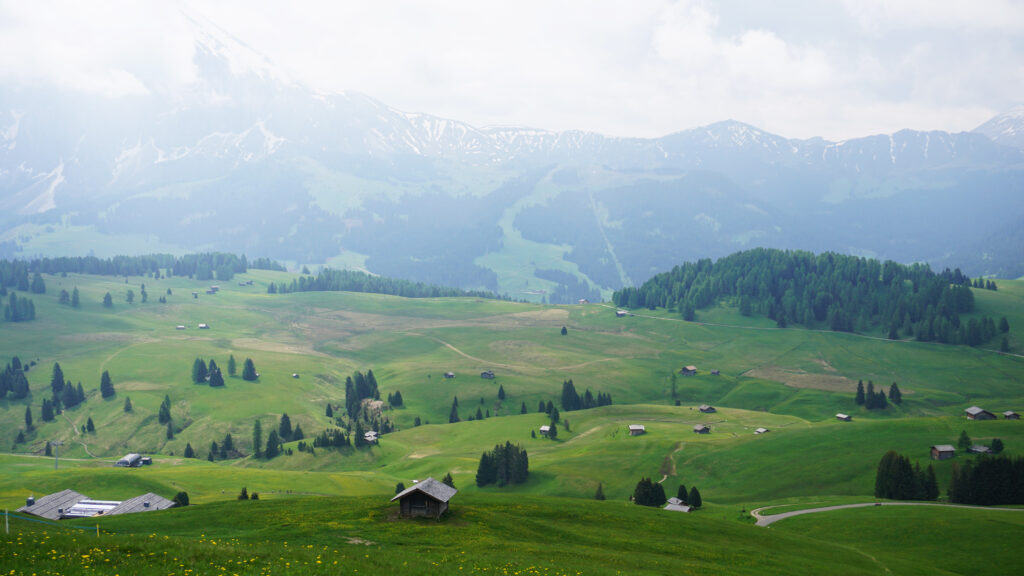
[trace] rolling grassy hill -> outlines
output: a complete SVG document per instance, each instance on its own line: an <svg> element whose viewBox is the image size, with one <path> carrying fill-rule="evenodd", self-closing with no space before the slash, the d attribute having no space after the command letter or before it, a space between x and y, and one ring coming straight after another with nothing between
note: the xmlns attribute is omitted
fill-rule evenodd
<svg viewBox="0 0 1024 576"><path fill-rule="evenodd" d="M954 442L962 429L979 443L999 436L1010 454L1024 453L1024 425L1017 421L967 422L962 409L975 403L995 412L1024 409L1024 358L978 349L776 327L764 319L745 318L726 305L702 311L695 324L663 311L645 311L620 319L605 305L555 307L476 299L406 299L369 294L335 293L266 294L266 284L291 278L287 273L253 271L235 280L254 280L253 287L222 282L218 295L205 295L206 284L180 278L45 277L48 294L33 296L39 320L23 324L0 324L0 351L35 364L27 374L33 391L29 399L0 401L0 485L0 501L14 509L27 496L71 487L96 498L123 498L151 490L169 497L184 489L200 507L158 515L168 520L104 519L104 525L124 539L119 522L161 526L183 552L215 563L246 556L270 536L223 532L240 539L235 556L195 543L196 534L170 530L185 517L208 522L222 510L240 514L233 499L243 485L261 494L267 514L280 515L290 505L313 508L300 494L357 499L340 501L370 518L387 517L386 499L397 483L452 472L473 522L491 527L520 523L550 507L553 515L592 514L627 547L649 542L653 551L636 549L636 565L606 563L592 550L599 527L586 537L568 520L557 520L551 534L579 533L579 559L564 566L587 572L660 572L663 565L691 571L722 561L739 572L782 573L785 564L747 563L733 554L736 543L764 535L738 518L757 505L870 499L877 460L891 448L927 465L929 445ZM373 448L298 452L270 460L246 458L211 463L204 460L210 444L231 433L243 452L250 455L253 422L260 419L266 436L284 412L311 437L334 422L324 414L328 403L344 411L344 379L355 370L374 369L382 396L401 390L405 406L384 412L399 427ZM624 504L641 476L662 480L671 495L680 482L700 488L707 509L684 522L712 522L668 540L652 531L675 530L657 513ZM504 441L520 442L529 452L531 475L526 484L500 489L473 485L480 453ZM548 418L537 411L540 401L558 404L562 380L572 378L578 391L611 393L613 406L561 414L569 423L554 441L530 436ZM480 566L550 567L559 559L539 527L509 551L490 555L486 538L472 551ZM977 291L978 314L1009 317L1011 349L1020 352L1019 326L1024 326L1024 281L1001 281L999 292ZM56 361L71 382L82 381L88 400L46 424L38 415ZM261 376L256 383L229 376L224 389L191 383L191 364L197 356L226 368L228 356L253 359ZM852 402L859 378L885 388L895 380L904 392L904 404L870 413ZM779 557L825 562L857 542L819 550L795 530L766 546L780 547ZM156 465L137 470L112 469L109 463L128 451L153 453ZM165 395L171 398L175 437L168 440L156 412ZM693 564L675 557L678 542L692 540L708 552ZM385 535L368 539L401 548L405 529L386 523ZM64 440L60 471L43 454L45 440ZM56 292L78 286L82 296L79 310L58 304ZM856 552L848 564L850 573L879 571L875 562ZM118 394L110 400L99 398L101 371L109 370ZM354 567L397 567L391 553L355 562ZM672 396L672 373L688 363L700 367L698 376L676 378L677 406ZM128 305L123 294L145 282L151 301ZM36 421L24 444L15 443L28 404ZM588 501L601 481L612 512ZM646 524L649 511L659 520L631 535L622 535L624 523ZM934 463L943 492L953 461ZM1013 522L993 527L996 534L1011 538L1021 527ZM462 530L468 520L457 512L443 530ZM455 395L463 423L446 423ZM648 434L631 438L624 427L645 423ZM695 423L711 424L712 434L700 437L691 431ZM447 546L445 538L426 546L427 557ZM833 420L839 410L855 416L850 424ZM698 413L701 402L719 407L716 414ZM107 291L115 297L112 310L99 304ZM181 458L187 442L201 458ZM913 561L889 550L894 565ZM497 372L495 381L478 377L485 368ZM478 408L491 417L469 423ZM313 560L306 552L296 552L295 563ZM80 431L90 416L97 432ZM123 412L124 398L131 397L133 412ZM756 427L770 428L769 434L753 436ZM310 535L294 533L305 544Z"/></svg>

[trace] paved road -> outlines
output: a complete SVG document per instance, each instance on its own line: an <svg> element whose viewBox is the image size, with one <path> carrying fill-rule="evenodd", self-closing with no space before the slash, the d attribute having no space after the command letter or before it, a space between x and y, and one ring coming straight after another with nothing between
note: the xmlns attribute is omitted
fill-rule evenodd
<svg viewBox="0 0 1024 576"><path fill-rule="evenodd" d="M1024 508L1007 508L972 506L951 504L939 504L916 502L884 502L880 503L871 502L830 506L799 510L766 516L762 515L762 511L779 506L771 506L759 508L751 511L751 515L757 520L756 526L768 526L773 523L791 517L806 514L825 512L842 509L881 506L928 506L962 508L980 510L992 510L1024 512Z"/></svg>

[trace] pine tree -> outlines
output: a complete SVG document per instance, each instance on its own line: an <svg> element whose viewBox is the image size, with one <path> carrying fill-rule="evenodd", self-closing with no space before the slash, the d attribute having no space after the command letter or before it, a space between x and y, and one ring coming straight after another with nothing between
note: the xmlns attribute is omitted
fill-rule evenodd
<svg viewBox="0 0 1024 576"><path fill-rule="evenodd" d="M455 487L454 481L450 472L449 472L442 478L442 483L452 488L456 488Z"/></svg>
<svg viewBox="0 0 1024 576"><path fill-rule="evenodd" d="M702 504L702 500L701 495L697 487L695 486L691 488L687 501L688 505L695 509L701 508Z"/></svg>
<svg viewBox="0 0 1024 576"><path fill-rule="evenodd" d="M924 500L936 500L939 495L939 489L935 473L932 465L930 463L925 473Z"/></svg>
<svg viewBox="0 0 1024 576"><path fill-rule="evenodd" d="M19 429L15 442L17 444L24 443L25 441L24 431L20 430Z"/></svg>
<svg viewBox="0 0 1024 576"><path fill-rule="evenodd" d="M528 412L527 407L525 403L525 401L523 401L521 405L521 414L527 414Z"/></svg>
<svg viewBox="0 0 1024 576"><path fill-rule="evenodd" d="M52 370L51 383L51 390L55 395L61 393L65 386L65 378L59 363L55 362Z"/></svg>
<svg viewBox="0 0 1024 576"><path fill-rule="evenodd" d="M558 434L557 427L557 423L553 418L550 423L547 437L552 440L557 439Z"/></svg>
<svg viewBox="0 0 1024 576"><path fill-rule="evenodd" d="M248 500L250 499L248 493L247 488L243 487L237 498L239 500Z"/></svg>
<svg viewBox="0 0 1024 576"><path fill-rule="evenodd" d="M40 273L37 270L34 274L31 285L31 292L37 294L44 294L46 291L45 283Z"/></svg>
<svg viewBox="0 0 1024 576"><path fill-rule="evenodd" d="M214 387L223 387L225 383L220 369L215 369L209 372L209 386Z"/></svg>
<svg viewBox="0 0 1024 576"><path fill-rule="evenodd" d="M404 483L399 481L396 485L395 490L395 494L398 494L402 492L406 489Z"/></svg>
<svg viewBox="0 0 1024 576"><path fill-rule="evenodd" d="M52 421L54 418L54 411L52 403L49 399L44 399L42 405L41 412L41 416L40 416L43 421ZM26 407L27 412L29 407Z"/></svg>
<svg viewBox="0 0 1024 576"><path fill-rule="evenodd" d="M458 411L458 407L457 398L455 398L452 405L449 418L449 423L455 423L460 422Z"/></svg>
<svg viewBox="0 0 1024 576"><path fill-rule="evenodd" d="M166 437L168 440L172 440L174 438L174 434L173 425L171 421L167 421L166 433Z"/></svg>
<svg viewBox="0 0 1024 576"><path fill-rule="evenodd" d="M165 395L165 399L161 404L158 413L158 422L162 424L169 423L171 419L170 408L171 403L168 395Z"/></svg>
<svg viewBox="0 0 1024 576"><path fill-rule="evenodd" d="M202 359L197 357L194 361L192 371L192 378L194 383L199 384L206 384L208 374L206 364Z"/></svg>
<svg viewBox="0 0 1024 576"><path fill-rule="evenodd" d="M44 455L48 457L53 455L51 444L48 440L45 444Z"/></svg>
<svg viewBox="0 0 1024 576"><path fill-rule="evenodd" d="M329 418L333 418L333 409L330 403L328 403L326 408L325 415Z"/></svg>
<svg viewBox="0 0 1024 576"><path fill-rule="evenodd" d="M71 299L71 306L74 308L80 308L80 299L79 292L77 287L75 287L72 292Z"/></svg>
<svg viewBox="0 0 1024 576"><path fill-rule="evenodd" d="M108 370L105 369L101 377L100 389L102 398L109 398L115 395L115 390Z"/></svg>
<svg viewBox="0 0 1024 576"><path fill-rule="evenodd" d="M190 505L189 501L189 497L187 492L181 491L177 493L173 499L173 501L177 507L186 507Z"/></svg>
<svg viewBox="0 0 1024 576"><path fill-rule="evenodd" d="M477 407L475 418L478 421L483 419L483 415L482 411L480 407Z"/></svg>
<svg viewBox="0 0 1024 576"><path fill-rule="evenodd" d="M564 325L561 329L561 335L563 336L567 335L568 332L566 327Z"/></svg>
<svg viewBox="0 0 1024 576"><path fill-rule="evenodd" d="M862 379L858 381L856 394L855 401L857 405L865 405L865 392Z"/></svg>
<svg viewBox="0 0 1024 576"><path fill-rule="evenodd" d="M131 402L130 397L126 397L123 409L124 412L131 412L133 408Z"/></svg>
<svg viewBox="0 0 1024 576"><path fill-rule="evenodd" d="M602 483L599 482L594 497L595 500L603 501L607 499L604 494L603 489Z"/></svg>
<svg viewBox="0 0 1024 576"><path fill-rule="evenodd" d="M33 419L30 406L26 406L24 419L25 423L26 430L32 431L33 427Z"/></svg>
<svg viewBox="0 0 1024 576"><path fill-rule="evenodd" d="M282 441L290 441L292 434L292 428L289 416L285 413L281 416L279 424L278 434Z"/></svg>
<svg viewBox="0 0 1024 576"><path fill-rule="evenodd" d="M280 441L278 431L272 429L269 434L264 454L267 459L271 459L275 457L279 454L280 446Z"/></svg>
<svg viewBox="0 0 1024 576"><path fill-rule="evenodd" d="M1004 450L1004 446L1003 441L999 438L994 438L991 442L990 447L993 453L998 454Z"/></svg>
<svg viewBox="0 0 1024 576"><path fill-rule="evenodd" d="M254 364L251 358L246 358L243 365L242 378L247 381L255 381L258 377Z"/></svg>
<svg viewBox="0 0 1024 576"><path fill-rule="evenodd" d="M680 484L677 490L676 498L680 500L685 505L688 501L688 493L687 489L684 484Z"/></svg>
<svg viewBox="0 0 1024 576"><path fill-rule="evenodd" d="M192 448L190 443L187 443L184 452L184 458L195 458L195 456L194 449Z"/></svg>
<svg viewBox="0 0 1024 576"><path fill-rule="evenodd" d="M888 400L898 405L902 403L902 395L900 390L896 382L893 382L889 390Z"/></svg>
<svg viewBox="0 0 1024 576"><path fill-rule="evenodd" d="M76 404L84 402L86 398L83 386L79 381L76 388Z"/></svg>
<svg viewBox="0 0 1024 576"><path fill-rule="evenodd" d="M504 400L506 396L504 389L502 385L499 385L498 398L500 400Z"/></svg>
<svg viewBox="0 0 1024 576"><path fill-rule="evenodd" d="M111 294L108 292L104 295L103 300L103 307L107 308L111 308L113 307L113 303Z"/></svg>
<svg viewBox="0 0 1024 576"><path fill-rule="evenodd" d="M998 328L999 332L1004 334L1009 332L1010 328L1008 321L1006 316L1002 316L999 321Z"/></svg>
<svg viewBox="0 0 1024 576"><path fill-rule="evenodd" d="M237 367L235 359L233 355L229 355L228 364L228 374L232 377L236 376Z"/></svg>
<svg viewBox="0 0 1024 576"><path fill-rule="evenodd" d="M90 416L87 421L86 428L87 432L94 433L96 429L93 421L91 417L92 416Z"/></svg>

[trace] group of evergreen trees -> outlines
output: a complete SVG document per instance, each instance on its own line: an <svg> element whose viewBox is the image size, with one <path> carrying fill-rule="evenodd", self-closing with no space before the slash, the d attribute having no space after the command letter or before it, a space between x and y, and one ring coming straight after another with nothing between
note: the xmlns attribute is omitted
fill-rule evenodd
<svg viewBox="0 0 1024 576"><path fill-rule="evenodd" d="M399 407L403 405L403 400L402 395L400 391L396 391L395 393L389 393L387 399L389 405L393 407Z"/></svg>
<svg viewBox="0 0 1024 576"><path fill-rule="evenodd" d="M324 269L315 276L301 276L287 284L269 283L267 290L269 294L280 294L310 291L340 291L385 294L413 298L458 297L499 298L489 291L464 290L381 276L376 276L357 271Z"/></svg>
<svg viewBox="0 0 1024 576"><path fill-rule="evenodd" d="M561 399L561 403L564 411L570 411L593 408L612 404L612 399L610 394L604 394L599 392L596 398L594 397L589 389L585 389L585 394L581 397L577 392L571 379L563 381Z"/></svg>
<svg viewBox="0 0 1024 576"><path fill-rule="evenodd" d="M192 381L197 384L208 384L212 387L221 387L225 385L225 381L221 370L212 358L208 364L201 359L197 357L194 361L192 369ZM248 381L254 381L258 378L253 361L249 358L246 358L243 369L242 378ZM228 375L234 377L236 374L236 362L233 355L229 355L228 364Z"/></svg>
<svg viewBox="0 0 1024 576"><path fill-rule="evenodd" d="M680 311L685 319L692 320L695 311L725 299L736 302L744 314L760 313L773 319L782 327L794 323L809 327L827 327L835 331L864 330L879 326L888 330L889 338L912 337L922 341L975 345L985 342L995 335L995 324L989 317L961 322L960 315L974 310L973 281L958 270L936 274L924 264L906 265L832 253L816 255L806 252L759 248L734 254L713 262L709 259L684 264L652 278L639 287L628 287L613 293L613 301L619 308L662 307Z"/></svg>
<svg viewBox="0 0 1024 576"><path fill-rule="evenodd" d="M86 398L83 386L80 381L76 386L72 384L70 380L65 380L64 374L59 364L55 362L53 367L50 385L52 394L51 402L56 413L59 414L63 408L71 408L85 401Z"/></svg>
<svg viewBox="0 0 1024 576"><path fill-rule="evenodd" d="M231 434L227 433L220 444L215 441L211 442L210 450L207 456L208 461L233 459L243 457L244 455L235 443Z"/></svg>
<svg viewBox="0 0 1024 576"><path fill-rule="evenodd" d="M21 399L25 398L29 395L30 391L28 380L24 373L27 368L23 366L19 358L14 356L9 364L8 363L0 374L0 400L3 400L9 396L14 399Z"/></svg>
<svg viewBox="0 0 1024 576"><path fill-rule="evenodd" d="M662 484L654 482L649 478L643 477L636 485L632 499L635 504L654 507L659 507L665 504L667 500Z"/></svg>
<svg viewBox="0 0 1024 576"><path fill-rule="evenodd" d="M8 299L8 303L4 307L4 317L5 321L14 322L24 322L34 320L36 316L34 304L31 299L24 297L18 297L16 292L11 292Z"/></svg>
<svg viewBox="0 0 1024 576"><path fill-rule="evenodd" d="M922 470L918 462L912 466L908 457L901 455L894 451L889 451L882 457L876 472L875 497L899 500L936 500L939 495L939 489L933 467L929 464L927 470Z"/></svg>
<svg viewBox="0 0 1024 576"><path fill-rule="evenodd" d="M380 398L377 382L371 368L364 376L361 372L357 371L351 376L346 378L345 389L345 398L346 412L350 419L356 419L361 412L364 400L369 399L379 400Z"/></svg>
<svg viewBox="0 0 1024 576"><path fill-rule="evenodd" d="M990 456L982 456L975 462L967 461L962 465L954 463L948 493L951 502L978 505L1024 505L1024 457Z"/></svg>
<svg viewBox="0 0 1024 576"><path fill-rule="evenodd" d="M494 483L501 487L511 484L519 484L527 481L529 464L527 452L518 445L514 445L507 441L504 445L498 444L491 451L482 453L476 476L476 485L482 487Z"/></svg>
<svg viewBox="0 0 1024 576"><path fill-rule="evenodd" d="M899 405L902 401L902 394L897 384L893 382L889 389L888 398L885 392L881 390L875 392L873 381L869 380L866 391L862 380L859 380L855 397L856 404L864 406L869 410L887 408L889 402Z"/></svg>

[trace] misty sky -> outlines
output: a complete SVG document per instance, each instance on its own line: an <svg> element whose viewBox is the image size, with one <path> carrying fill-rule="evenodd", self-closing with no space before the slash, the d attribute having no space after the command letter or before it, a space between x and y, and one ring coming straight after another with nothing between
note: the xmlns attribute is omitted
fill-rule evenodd
<svg viewBox="0 0 1024 576"><path fill-rule="evenodd" d="M142 92L183 90L195 79L192 59L197 28L219 28L270 60L277 76L323 91L350 90L365 93L395 108L457 119L478 126L510 124L557 130L578 129L618 136L656 136L732 118L787 137L821 136L836 140L908 128L965 131L1021 102L1024 91L1024 3L1007 0L892 0L652 1L282 2L33 2L0 0L0 86L46 85L118 98Z"/></svg>

